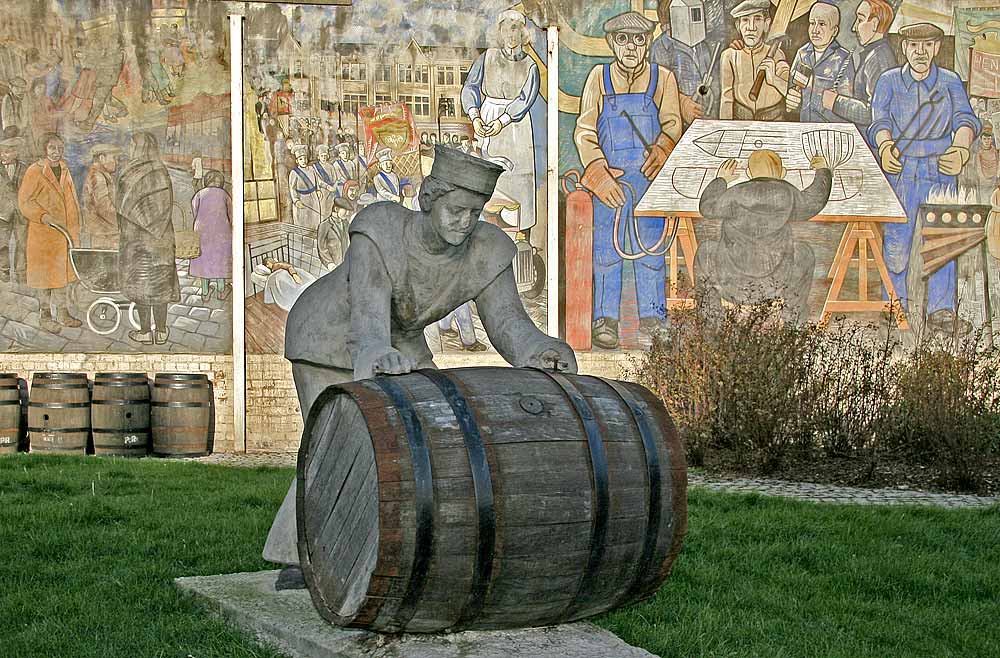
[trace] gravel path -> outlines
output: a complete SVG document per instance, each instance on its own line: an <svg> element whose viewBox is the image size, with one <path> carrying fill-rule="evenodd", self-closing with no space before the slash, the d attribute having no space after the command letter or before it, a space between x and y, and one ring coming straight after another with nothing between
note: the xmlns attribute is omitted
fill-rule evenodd
<svg viewBox="0 0 1000 658"><path fill-rule="evenodd" d="M883 489L871 489L758 478L724 479L698 474L689 474L689 484L718 491L745 493L754 493L822 503L872 505L927 505L950 508L986 507L1000 504L1000 497L994 497L926 492L905 488ZM244 454L216 454L205 457L182 460L236 467L295 467L297 457L296 453L248 453Z"/></svg>

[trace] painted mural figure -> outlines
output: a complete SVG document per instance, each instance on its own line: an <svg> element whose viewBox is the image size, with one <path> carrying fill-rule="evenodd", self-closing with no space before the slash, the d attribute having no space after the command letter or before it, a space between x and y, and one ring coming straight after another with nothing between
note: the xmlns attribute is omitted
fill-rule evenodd
<svg viewBox="0 0 1000 658"><path fill-rule="evenodd" d="M527 230L536 225L536 207L535 155L532 120L529 111L539 96L540 78L538 66L523 48L530 41L525 15L509 9L499 15L500 47L489 48L473 63L461 97L463 109L472 120L476 135L482 140L483 157L495 161L506 169L497 186L499 191L520 203L519 230ZM451 135L451 146L458 147L461 141L458 135Z"/></svg>
<svg viewBox="0 0 1000 658"><path fill-rule="evenodd" d="M350 222L354 213L353 203L342 197L338 197L333 203L333 211L319 226L317 234L317 242L318 254L321 262L327 270L331 271L343 261L349 245L348 231Z"/></svg>
<svg viewBox="0 0 1000 658"><path fill-rule="evenodd" d="M703 117L716 117L719 111L720 83L718 72L718 53L707 43L704 5L702 0L658 0L657 11L662 33L653 43L650 56L652 62L672 71L676 78L682 103L687 102L692 105L691 119ZM672 23L672 12L678 16L676 30ZM692 15L701 17L701 21L695 21ZM711 83L703 88L703 84L707 79ZM691 121L685 116L686 123Z"/></svg>
<svg viewBox="0 0 1000 658"><path fill-rule="evenodd" d="M822 102L824 109L831 111L839 117L856 124L864 136L872 121L872 110L871 103L876 83L883 73L898 66L895 53L886 35L894 19L894 10L886 0L862 0L857 6L856 17L852 30L857 36L860 47L851 94L843 94L833 88L824 90Z"/></svg>
<svg viewBox="0 0 1000 658"><path fill-rule="evenodd" d="M169 304L180 300L178 275L176 269L174 228L172 223L173 191L169 173L161 158L158 144L155 137L149 133L139 132L132 136L128 159L122 170L119 181L118 202L120 226L119 265L123 294L137 305L140 329L128 332L129 339L142 344L165 344L168 338L167 309Z"/></svg>
<svg viewBox="0 0 1000 658"><path fill-rule="evenodd" d="M840 9L835 5L821 0L813 5L809 14L809 42L800 48L793 61L790 71L791 79L795 79L800 72L809 81L801 90L795 85L788 86L786 98L786 107L792 113L798 108L801 122L840 122L845 120L823 105L824 92L831 90L846 96L852 95L852 82L855 77L855 68L851 54L836 40L840 27Z"/></svg>
<svg viewBox="0 0 1000 658"><path fill-rule="evenodd" d="M1000 164L999 152L997 147L992 124L986 123L983 128L982 134L970 150L971 156L968 165L963 169L959 179L960 184L966 191L971 190L975 199L978 203L990 203L994 191L997 187L998 164Z"/></svg>
<svg viewBox="0 0 1000 658"><path fill-rule="evenodd" d="M438 321L438 329L441 336L458 337L464 350L475 352L484 351L488 349L476 336L471 304L467 301L445 317ZM457 324L457 330L452 327Z"/></svg>
<svg viewBox="0 0 1000 658"><path fill-rule="evenodd" d="M877 82L872 103L873 120L868 136L876 146L882 167L909 220L906 224L885 224L883 231L883 252L894 288L907 307L913 301L923 306L924 300L910 299L907 284L910 257L919 207L934 189L956 191L956 177L970 159L970 148L982 126L972 109L961 79L952 71L941 69L932 62L940 49L943 31L934 25L923 23L901 27L902 47L907 63L882 75ZM955 311L956 266L953 260L932 275L928 281L926 312L931 322L948 325Z"/></svg>
<svg viewBox="0 0 1000 658"><path fill-rule="evenodd" d="M320 188L321 181L316 173L309 165L308 148L304 146L297 146L293 148L296 165L288 175L288 182L293 209L293 220L296 225L311 229L316 229L321 221L322 192Z"/></svg>
<svg viewBox="0 0 1000 658"><path fill-rule="evenodd" d="M200 239L200 255L190 261L189 274L201 279L201 297L207 301L211 296L210 283L214 282L217 297L221 300L227 299L233 290L229 282L232 277L232 230L233 214L232 201L225 189L225 178L222 172L210 169L204 176L205 187L199 190L192 199L193 226Z"/></svg>
<svg viewBox="0 0 1000 658"><path fill-rule="evenodd" d="M80 213L75 186L67 164L63 157L65 146L61 137L52 133L42 140L45 156L27 169L18 196L20 210L28 222L26 253L27 285L37 291L40 305L40 327L51 333L58 333L62 327L78 328L82 322L70 314L66 287L78 279L70 261L67 241L61 233L49 225L58 225L66 231L75 244L79 243Z"/></svg>
<svg viewBox="0 0 1000 658"><path fill-rule="evenodd" d="M313 163L313 168L318 178L318 186L326 193L320 194L323 201L321 205L321 216L325 218L329 216L332 211L333 199L340 194L343 185L338 179L336 170L330 156L330 148L325 145L317 145L316 150L318 160Z"/></svg>
<svg viewBox="0 0 1000 658"><path fill-rule="evenodd" d="M552 362L561 362L565 371L576 372L575 354L565 342L542 333L527 314L518 296L512 264L517 248L501 229L478 219L493 192L502 167L438 145L431 174L422 182L420 211L410 211L397 204L382 203L371 206L356 217L350 228L351 241L344 264L306 289L289 314L286 327L285 356L290 361L303 417L327 385L369 378L376 374L403 374L418 368L435 367L423 330L469 300L475 300L489 338L504 359L516 366L552 367ZM267 560L283 564L298 564L295 524L295 487L293 482L271 529L263 555Z"/></svg>
<svg viewBox="0 0 1000 658"><path fill-rule="evenodd" d="M594 345L611 350L618 346L624 256L619 246L631 242L631 250L638 251L640 242L652 246L664 234L664 218L632 217L632 210L662 166L679 138L682 130L677 82L669 70L649 63L649 50L655 24L637 12L629 12L610 19L603 27L615 56L615 62L594 66L584 86L574 137L585 172L580 182L594 193L594 302L592 331ZM647 255L634 261L641 330L650 333L662 325L666 318L664 260L662 256Z"/></svg>
<svg viewBox="0 0 1000 658"><path fill-rule="evenodd" d="M778 121L783 119L785 98L788 82L789 66L780 47L771 58L765 40L771 25L770 10L770 0L745 0L730 11L740 33L740 40L723 52L720 66L721 88L720 119L734 120ZM756 99L750 97L759 70L765 71L765 80Z"/></svg>
<svg viewBox="0 0 1000 658"><path fill-rule="evenodd" d="M698 212L704 217L722 221L719 241L705 241L699 247L696 259L700 287L710 293L710 301L717 310L721 301L737 302L749 295L784 299L783 316L791 320L804 318L815 264L814 252L807 243L793 240L791 223L807 221L818 214L829 201L832 187L832 171L823 156L814 157L810 165L816 172L814 181L802 191L784 179L786 173L780 156L772 150L758 150L751 154L748 163L748 181L735 185L737 160L727 160L720 168L717 176L703 191Z"/></svg>
<svg viewBox="0 0 1000 658"><path fill-rule="evenodd" d="M343 185L348 181L360 181L363 174L366 168L366 165L363 160L355 155L353 146L350 143L342 141L336 145L337 160L333 163L335 168L337 180Z"/></svg>
<svg viewBox="0 0 1000 658"><path fill-rule="evenodd" d="M44 79L33 81L30 92L30 128L28 132L22 134L26 139L25 148L33 155L43 154L43 148L40 141L43 136L49 133L56 133L60 132L63 113L58 103L53 100L46 92L46 83Z"/></svg>
<svg viewBox="0 0 1000 658"><path fill-rule="evenodd" d="M21 135L26 135L30 133L31 124L30 111L31 106L30 101L26 98L27 84L23 78L17 77L9 82L9 91L0 101L0 125L4 129L11 127L16 127Z"/></svg>
<svg viewBox="0 0 1000 658"><path fill-rule="evenodd" d="M19 154L24 146L24 141L14 129L4 129L0 144L0 242L0 281L25 282L26 270L26 244L28 227L27 222L19 207L18 192L27 171L28 166L20 159Z"/></svg>
<svg viewBox="0 0 1000 658"><path fill-rule="evenodd" d="M117 184L116 173L118 165L118 159L121 149L112 145L97 145L91 150L92 164L87 173L83 188L83 234L84 244L92 248L101 249L117 249L119 238L118 216L116 207L117 193Z"/></svg>
<svg viewBox="0 0 1000 658"><path fill-rule="evenodd" d="M376 194L379 200L397 202L403 202L402 189L398 174L394 170L394 164L391 151L387 148L377 153L378 169L374 176L373 181Z"/></svg>

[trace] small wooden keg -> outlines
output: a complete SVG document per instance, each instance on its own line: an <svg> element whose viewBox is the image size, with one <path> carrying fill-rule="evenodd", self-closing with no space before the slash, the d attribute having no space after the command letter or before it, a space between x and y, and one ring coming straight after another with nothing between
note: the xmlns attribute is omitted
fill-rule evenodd
<svg viewBox="0 0 1000 658"><path fill-rule="evenodd" d="M28 427L31 452L70 454L86 454L87 444L90 427L90 395L87 375L83 373L34 373L29 395Z"/></svg>
<svg viewBox="0 0 1000 658"><path fill-rule="evenodd" d="M141 457L146 455L150 439L150 394L147 376L143 373L97 373L94 380L91 413L95 455Z"/></svg>
<svg viewBox="0 0 1000 658"><path fill-rule="evenodd" d="M322 616L335 624L387 632L428 632L500 629L552 625L591 616L653 595L668 575L686 529L686 466L683 448L664 406L650 391L638 385L592 377L516 368L466 368L449 370L427 370L329 387L314 403L302 437L297 470L297 520L299 559L315 605Z"/></svg>
<svg viewBox="0 0 1000 658"><path fill-rule="evenodd" d="M154 454L164 456L196 456L208 454L209 449L212 396L210 383L206 374L160 373L155 376L152 393L151 412L152 445Z"/></svg>
<svg viewBox="0 0 1000 658"><path fill-rule="evenodd" d="M21 407L18 374L4 373L0 375L0 454L17 453L21 426Z"/></svg>

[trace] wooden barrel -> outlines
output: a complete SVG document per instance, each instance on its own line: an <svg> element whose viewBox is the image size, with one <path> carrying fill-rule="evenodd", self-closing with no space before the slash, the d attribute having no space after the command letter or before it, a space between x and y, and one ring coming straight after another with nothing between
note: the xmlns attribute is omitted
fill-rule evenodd
<svg viewBox="0 0 1000 658"><path fill-rule="evenodd" d="M18 374L4 373L0 375L0 454L17 453L21 426L21 406Z"/></svg>
<svg viewBox="0 0 1000 658"><path fill-rule="evenodd" d="M34 373L29 394L28 427L31 452L71 454L86 454L87 443L90 427L90 393L87 375L83 373Z"/></svg>
<svg viewBox="0 0 1000 658"><path fill-rule="evenodd" d="M146 373L96 373L94 381L91 414L95 455L141 457L146 455L150 439L150 393Z"/></svg>
<svg viewBox="0 0 1000 658"><path fill-rule="evenodd" d="M660 401L642 386L597 378L511 368L463 368L380 378L330 387L315 402L306 424L298 457L297 484L298 551L304 575L317 609L331 623L386 632L427 632L500 629L549 625L584 618L653 595L668 575L686 529L686 462L675 429Z"/></svg>
<svg viewBox="0 0 1000 658"><path fill-rule="evenodd" d="M209 454L209 432L211 416L212 395L207 374L161 373L155 376L152 394L151 411L152 449L154 454L164 456L196 456Z"/></svg>

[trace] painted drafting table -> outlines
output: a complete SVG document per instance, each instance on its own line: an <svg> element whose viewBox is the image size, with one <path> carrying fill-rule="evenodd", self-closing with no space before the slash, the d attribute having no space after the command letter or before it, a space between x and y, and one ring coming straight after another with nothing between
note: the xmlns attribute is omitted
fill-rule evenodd
<svg viewBox="0 0 1000 658"><path fill-rule="evenodd" d="M746 167L749 156L758 149L771 149L780 155L787 171L786 179L801 190L809 185L816 175L809 165L812 156L824 155L835 170L830 201L813 222L846 222L846 227L829 272L831 283L821 315L821 321L826 322L832 314L895 310L899 328L907 328L906 318L882 299L876 285L875 300L869 299L869 264L873 265L891 300L897 298L882 255L880 223L903 223L907 221L904 211L875 159L855 125L848 123L817 123L696 120L683 135L660 172L636 207L636 216L680 217L678 237L670 252L672 285L679 256L686 265L689 277L694 281L694 258L697 247L693 222L701 217L698 210L702 191L713 180L720 165L727 159L735 158L739 163L737 184L746 180ZM858 271L858 293L856 298L841 299L845 277L856 260ZM690 302L671 299L683 305Z"/></svg>

